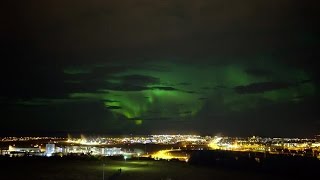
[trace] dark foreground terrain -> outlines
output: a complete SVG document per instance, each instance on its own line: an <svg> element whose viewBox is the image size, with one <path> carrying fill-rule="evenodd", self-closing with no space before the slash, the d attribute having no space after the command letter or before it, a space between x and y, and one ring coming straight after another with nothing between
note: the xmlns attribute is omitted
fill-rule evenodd
<svg viewBox="0 0 320 180"><path fill-rule="evenodd" d="M305 179L308 174L304 173L303 174L278 171L280 172L270 172L245 169L233 169L202 166L196 166L183 162L165 161L141 160L117 160L93 158L76 158L56 157L52 158L36 157L30 157L14 158L0 157L0 179L6 180L17 179L43 179L48 180L59 179L63 180L67 179L103 179L103 169L104 173L105 179L117 179L121 180L130 179L155 179L174 180L178 179L182 180L189 179L195 179L199 180L206 179L241 179L245 180L268 179L291 179L300 178Z"/></svg>

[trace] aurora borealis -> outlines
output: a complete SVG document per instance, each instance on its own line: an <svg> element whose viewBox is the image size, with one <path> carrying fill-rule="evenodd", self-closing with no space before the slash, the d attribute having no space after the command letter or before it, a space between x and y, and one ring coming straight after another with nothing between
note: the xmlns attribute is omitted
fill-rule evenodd
<svg viewBox="0 0 320 180"><path fill-rule="evenodd" d="M149 120L155 118L170 118L181 119L194 117L209 100L219 104L227 111L240 111L258 107L267 103L290 102L298 102L302 100L301 98L311 96L315 94L315 89L314 84L309 81L310 77L305 72L298 69L279 68L278 72L272 73L273 70L260 67L266 73L263 75L256 75L251 73L240 65L198 66L194 67L189 65L169 63L162 64L152 64L147 66L155 67L159 66L166 70L156 70L144 68L126 70L123 72L113 74L110 78L101 79L101 89L97 89L95 93L73 93L68 97L75 99L80 99L97 100L103 102L106 108L109 109L117 115L123 116L129 120L133 120L139 125L143 123L144 119ZM78 74L72 74L70 78L76 77L81 74L81 70L73 70ZM272 75L280 72L281 75ZM83 82L78 79L77 82ZM275 64L270 67L275 67ZM281 77L281 79L276 78Z"/></svg>
<svg viewBox="0 0 320 180"><path fill-rule="evenodd" d="M2 124L0 130L7 133L26 132L80 132L114 134L182 133L186 132L207 134L250 135L255 134L275 136L308 136L318 133L320 125L319 114L316 109L319 98L319 77L316 63L319 57L316 46L319 41L315 26L317 12L313 4L284 1L257 2L251 1L241 4L237 0L226 3L222 1L157 1L151 2L142 0L134 1L78 1L78 3L49 1L45 2L27 1L19 5L10 3L10 12L2 38L6 45L2 48L4 61L1 74L3 81L0 98Z"/></svg>

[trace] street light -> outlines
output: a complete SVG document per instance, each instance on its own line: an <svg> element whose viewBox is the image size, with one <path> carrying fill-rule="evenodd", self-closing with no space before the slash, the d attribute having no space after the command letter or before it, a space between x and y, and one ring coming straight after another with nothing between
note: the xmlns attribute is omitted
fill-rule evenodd
<svg viewBox="0 0 320 180"><path fill-rule="evenodd" d="M127 158L127 157L128 156L124 156L125 162Z"/></svg>

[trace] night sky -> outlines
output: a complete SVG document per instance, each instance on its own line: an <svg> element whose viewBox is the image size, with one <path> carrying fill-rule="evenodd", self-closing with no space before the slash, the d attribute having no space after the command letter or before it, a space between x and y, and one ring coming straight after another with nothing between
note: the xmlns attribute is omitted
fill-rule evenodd
<svg viewBox="0 0 320 180"><path fill-rule="evenodd" d="M317 25L319 18L319 7L315 1L274 0L267 1L185 0L81 0L74 1L37 0L9 1L1 11L1 45L0 132L4 134L72 132L102 134L192 133L214 135L247 136L251 135L270 136L310 137L320 132L319 105L319 77L317 61L319 60L319 37Z"/></svg>

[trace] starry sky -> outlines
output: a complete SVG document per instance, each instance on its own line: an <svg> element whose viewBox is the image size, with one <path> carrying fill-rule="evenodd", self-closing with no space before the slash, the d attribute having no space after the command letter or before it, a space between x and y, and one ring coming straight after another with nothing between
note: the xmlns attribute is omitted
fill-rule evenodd
<svg viewBox="0 0 320 180"><path fill-rule="evenodd" d="M188 133L212 135L220 134L234 136L247 136L251 135L270 136L311 137L320 131L319 113L317 107L319 103L319 76L317 62L319 58L319 37L317 23L319 16L319 9L315 1L273 0L269 1L207 0L108 0L48 1L27 0L20 2L8 2L1 13L1 47L0 130L2 134L56 133L61 132L103 134L135 134Z"/></svg>

